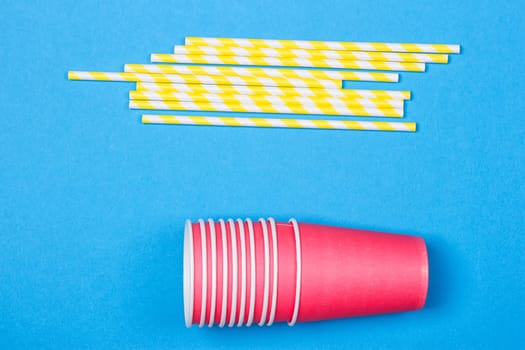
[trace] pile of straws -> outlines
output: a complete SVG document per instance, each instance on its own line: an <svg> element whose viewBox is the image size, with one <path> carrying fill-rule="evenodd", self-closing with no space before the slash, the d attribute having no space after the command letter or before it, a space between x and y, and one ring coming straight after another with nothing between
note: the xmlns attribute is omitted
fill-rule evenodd
<svg viewBox="0 0 525 350"><path fill-rule="evenodd" d="M175 46L173 54L151 54L151 61L157 64L126 64L123 72L100 72L70 71L67 77L72 80L136 81L136 90L130 92L130 109L163 110L325 115L346 117L337 119L260 118L232 116L190 116L151 114L142 116L142 123L293 128L371 130L398 131L416 131L416 124L412 122L395 122L350 120L347 116L382 117L404 117L404 101L410 99L410 91L343 89L343 81L399 82L399 74L394 71L425 72L425 63L448 63L448 54L460 52L460 45L347 42L251 39L187 37L184 46Z"/></svg>

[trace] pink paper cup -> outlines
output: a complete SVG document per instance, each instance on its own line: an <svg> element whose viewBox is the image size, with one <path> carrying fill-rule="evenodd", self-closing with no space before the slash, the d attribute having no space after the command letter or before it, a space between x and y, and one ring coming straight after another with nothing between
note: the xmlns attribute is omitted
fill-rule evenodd
<svg viewBox="0 0 525 350"><path fill-rule="evenodd" d="M300 223L299 227L301 238L301 254L302 260L301 293L298 321L302 322L416 310L423 307L426 299L428 283L428 263L426 245L422 238L404 235L384 233Z"/></svg>
<svg viewBox="0 0 525 350"><path fill-rule="evenodd" d="M425 242L420 238L410 236L308 224L299 224L293 219L286 223L278 223L271 219L254 221L248 220L200 220L196 223L186 222L184 245L184 308L186 325L213 326L270 325L276 322L288 322L291 326L297 322L311 321L414 310L424 307L428 283L428 265Z"/></svg>

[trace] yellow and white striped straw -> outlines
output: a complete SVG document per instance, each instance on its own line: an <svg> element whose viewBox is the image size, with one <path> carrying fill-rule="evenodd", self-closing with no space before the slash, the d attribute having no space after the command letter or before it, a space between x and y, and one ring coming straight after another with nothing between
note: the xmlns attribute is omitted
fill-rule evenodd
<svg viewBox="0 0 525 350"><path fill-rule="evenodd" d="M263 77L247 76L243 77L239 76L213 75L195 75L173 74L147 73L113 72L97 72L75 71L69 71L68 76L69 80L90 80L113 81L124 81L165 83L169 82L191 84L237 85L258 86L304 87L319 88L342 89L342 81L333 79L297 78L273 77Z"/></svg>
<svg viewBox="0 0 525 350"><path fill-rule="evenodd" d="M312 59L358 60L367 61L415 62L430 63L448 63L448 55L444 54L410 53L384 52L356 51L316 50L292 49L260 48L235 47L219 46L184 46L176 45L174 48L174 54L197 55L241 56L257 57L261 56L274 57L288 57Z"/></svg>
<svg viewBox="0 0 525 350"><path fill-rule="evenodd" d="M137 91L186 92L184 93L205 93L228 94L263 95L288 96L309 96L330 97L353 98L385 99L402 100L409 100L411 97L411 91L381 90L345 89L325 89L289 87L253 86L227 85L217 85L166 83L155 83L137 82L136 87Z"/></svg>
<svg viewBox="0 0 525 350"><path fill-rule="evenodd" d="M145 100L131 100L129 106L132 109L168 110L191 111L205 111L267 113L304 114L334 115L357 116L396 117L403 117L403 109L390 108L392 109L346 105L337 105L314 103L309 104L295 103L287 103L283 104L267 102L268 103L254 103L242 101L236 102L215 102L193 101L167 101Z"/></svg>
<svg viewBox="0 0 525 350"><path fill-rule="evenodd" d="M273 77L298 78L338 79L342 80L365 81L392 82L396 82L400 79L398 73L346 71L300 69L294 68L265 68L243 67L214 66L206 65L202 66L190 65L172 65L150 64L126 64L124 68L124 72L147 73L182 74L213 75L250 76Z"/></svg>
<svg viewBox="0 0 525 350"><path fill-rule="evenodd" d="M460 53L460 45L450 44L430 44L408 43L365 42L322 41L292 40L258 39L226 38L202 37L186 37L185 44L195 46L225 46L248 47L285 48L307 49L361 51L400 52L410 52L417 53L421 52L432 53Z"/></svg>
<svg viewBox="0 0 525 350"><path fill-rule="evenodd" d="M185 125L213 126L251 127L274 128L316 129L347 130L362 130L385 131L416 132L416 123L410 122L387 122L365 121L335 120L290 119L286 118L250 118L199 116L151 115L142 115L142 123L147 124L162 124Z"/></svg>
<svg viewBox="0 0 525 350"><path fill-rule="evenodd" d="M327 59L319 58L314 59L287 57L271 57L225 56L203 55L162 54L151 54L151 62L190 63L201 64L253 65L260 66L302 67L315 68L363 69L368 70L401 71L406 71L421 72L425 71L425 63L399 62L344 60Z"/></svg>
<svg viewBox="0 0 525 350"><path fill-rule="evenodd" d="M402 100L385 100L363 99L345 99L329 97L288 96L260 95L226 94L205 94L185 93L171 92L149 91L130 91L129 96L131 100L177 101L202 102L242 103L261 104L280 104L284 105L291 104L299 104L308 105L315 104L319 106L327 104L334 106L348 107L348 106L381 108L392 109L402 109L404 104Z"/></svg>

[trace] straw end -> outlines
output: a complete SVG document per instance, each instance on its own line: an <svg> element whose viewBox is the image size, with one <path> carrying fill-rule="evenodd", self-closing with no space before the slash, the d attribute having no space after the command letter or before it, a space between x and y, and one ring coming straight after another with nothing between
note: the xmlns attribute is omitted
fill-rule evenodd
<svg viewBox="0 0 525 350"><path fill-rule="evenodd" d="M77 75L74 71L68 71L67 76L68 80L77 80L79 79Z"/></svg>
<svg viewBox="0 0 525 350"><path fill-rule="evenodd" d="M400 75L398 73L394 73L390 75L390 79L389 81L393 82L397 82L396 83L400 81Z"/></svg>

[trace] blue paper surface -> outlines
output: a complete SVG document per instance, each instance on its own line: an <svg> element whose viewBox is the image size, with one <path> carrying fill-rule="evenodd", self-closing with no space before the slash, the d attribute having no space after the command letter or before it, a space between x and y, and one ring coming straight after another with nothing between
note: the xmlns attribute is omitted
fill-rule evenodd
<svg viewBox="0 0 525 350"><path fill-rule="evenodd" d="M525 217L524 28L523 4L519 2L463 1L333 1L219 1L3 1L0 11L0 343L2 349L343 348L437 348L523 348L525 316L525 236L523 232ZM68 69L120 71L125 63L147 63L151 52L170 52L186 35L326 40L445 43L462 44L462 54L451 56L449 65L430 65L425 73L404 73L399 84L350 83L352 87L413 90L413 98L406 106L407 120L419 122L417 134L394 133L160 126L141 125L140 112L128 110L127 92L134 87L131 83L74 82L66 79ZM304 324L242 329L185 329L182 300L182 235L184 219L263 216L310 222L421 235L427 240L430 256L430 289L426 308L418 312Z"/></svg>

